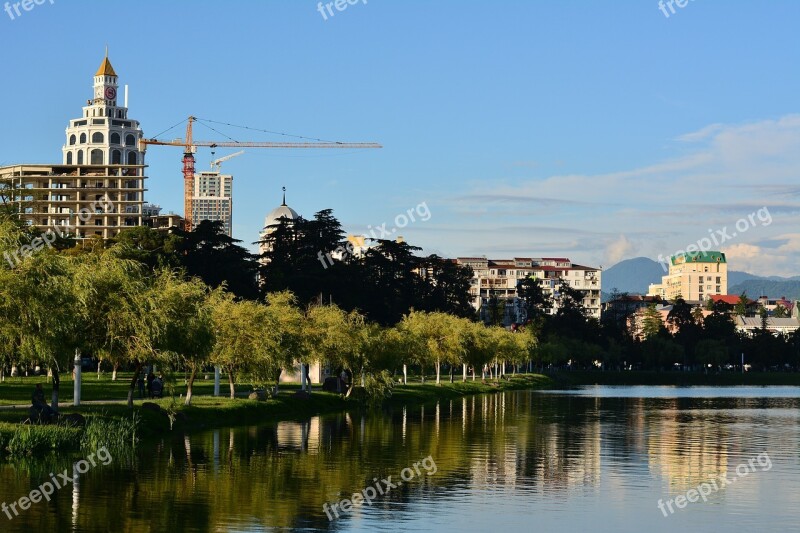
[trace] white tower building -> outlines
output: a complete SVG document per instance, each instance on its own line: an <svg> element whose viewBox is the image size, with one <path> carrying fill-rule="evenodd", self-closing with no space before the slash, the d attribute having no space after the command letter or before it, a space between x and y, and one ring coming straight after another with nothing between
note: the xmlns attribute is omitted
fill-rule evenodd
<svg viewBox="0 0 800 533"><path fill-rule="evenodd" d="M139 140L143 137L139 122L128 118L127 93L123 107L118 105L118 77L109 60L106 51L106 56L94 77L94 98L87 101L82 118L71 120L66 130L67 143L62 148L64 165L144 165L144 154L139 151Z"/></svg>

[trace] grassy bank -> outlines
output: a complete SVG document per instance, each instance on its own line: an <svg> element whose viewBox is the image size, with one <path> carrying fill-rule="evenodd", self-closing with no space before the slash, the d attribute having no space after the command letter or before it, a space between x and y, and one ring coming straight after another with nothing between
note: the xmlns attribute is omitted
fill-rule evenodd
<svg viewBox="0 0 800 533"><path fill-rule="evenodd" d="M556 386L561 388L583 385L649 385L694 386L765 386L769 385L800 386L800 373L771 373L749 372L744 374L731 372L719 373L658 372L644 371L567 371L549 374Z"/></svg>
<svg viewBox="0 0 800 533"><path fill-rule="evenodd" d="M121 403L91 404L60 409L62 415L77 413L86 418L89 424L100 421L106 428L121 423L128 429L135 417L137 421L136 438L147 439L170 433L171 429L188 432L218 427L266 423L284 420L298 420L322 414L362 408L356 401L343 399L339 394L316 391L308 398L295 397L296 386L287 386L277 397L262 401L205 396L194 396L192 406L184 406L181 398L170 398L148 401L159 406L158 410L143 406L144 402L137 399L133 411ZM0 410L0 449L4 455L11 449L15 454L35 455L50 451L78 451L88 431L78 428L66 428L59 426L35 426L21 423L29 416L26 409ZM551 387L555 385L548 377L539 375L518 375L496 382L473 381L435 384L431 381L397 386L386 405L392 407L454 399L469 395ZM120 397L116 384L106 384L106 392L113 392L116 400ZM29 377L22 383L27 391L31 391L31 383ZM94 438L103 438L100 431L92 431ZM94 439L92 446L97 447L105 443ZM110 428L109 437L118 432ZM5 398L7 403L22 403L22 401L12 402ZM0 392L7 389L0 386Z"/></svg>

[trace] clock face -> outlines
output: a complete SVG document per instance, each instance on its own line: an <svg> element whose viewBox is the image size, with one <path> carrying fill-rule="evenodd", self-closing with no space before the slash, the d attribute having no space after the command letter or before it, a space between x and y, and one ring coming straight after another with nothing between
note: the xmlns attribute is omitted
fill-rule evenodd
<svg viewBox="0 0 800 533"><path fill-rule="evenodd" d="M112 100L116 98L117 92L116 94L116 89L113 87L106 87L105 91L105 95L106 99Z"/></svg>

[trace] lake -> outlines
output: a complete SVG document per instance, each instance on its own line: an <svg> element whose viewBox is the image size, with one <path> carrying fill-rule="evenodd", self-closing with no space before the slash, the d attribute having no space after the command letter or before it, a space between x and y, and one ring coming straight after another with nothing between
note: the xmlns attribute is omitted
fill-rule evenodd
<svg viewBox="0 0 800 533"><path fill-rule="evenodd" d="M134 458L114 458L101 453L88 457L0 462L0 502L17 504L16 511L0 512L0 531L252 532L273 531L570 531L647 532L783 531L800 530L800 387L617 387L597 386L568 391L527 391L467 397L459 400L364 414L351 412L299 421L171 436L144 446ZM18 500L50 482L53 494L23 510ZM71 482L76 469L86 471Z"/></svg>

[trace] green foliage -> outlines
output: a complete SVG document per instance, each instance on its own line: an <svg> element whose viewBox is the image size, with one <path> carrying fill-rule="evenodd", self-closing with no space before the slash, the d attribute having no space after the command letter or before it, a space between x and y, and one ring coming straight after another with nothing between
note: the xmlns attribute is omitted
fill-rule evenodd
<svg viewBox="0 0 800 533"><path fill-rule="evenodd" d="M131 457L140 439L139 429L140 420L135 411L130 417L110 418L97 416L89 417L86 426L80 439L80 446L87 451L93 451L105 447L113 458Z"/></svg>
<svg viewBox="0 0 800 533"><path fill-rule="evenodd" d="M26 425L17 426L9 439L5 448L10 455L17 457L38 455L50 451L63 451L76 450L80 442L80 429L59 425Z"/></svg>

